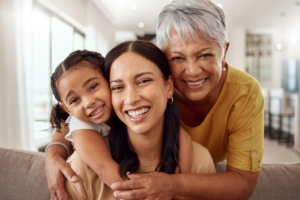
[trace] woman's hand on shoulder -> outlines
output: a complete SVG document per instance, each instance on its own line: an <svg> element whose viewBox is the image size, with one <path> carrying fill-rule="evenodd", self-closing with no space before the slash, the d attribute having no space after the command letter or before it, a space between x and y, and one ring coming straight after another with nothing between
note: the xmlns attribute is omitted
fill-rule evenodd
<svg viewBox="0 0 300 200"><path fill-rule="evenodd" d="M165 173L159 172L151 172L149 173L131 174L127 177L131 180L116 183L112 184L111 188L115 191L114 196L119 199L124 199L124 200L128 199L133 200L141 199L154 200L160 200L173 199L176 194L177 189L179 184L173 176Z"/></svg>

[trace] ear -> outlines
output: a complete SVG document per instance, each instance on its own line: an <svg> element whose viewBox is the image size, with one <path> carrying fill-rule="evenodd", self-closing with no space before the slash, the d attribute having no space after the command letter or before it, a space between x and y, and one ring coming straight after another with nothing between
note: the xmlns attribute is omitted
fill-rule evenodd
<svg viewBox="0 0 300 200"><path fill-rule="evenodd" d="M168 96L167 94L168 99L172 98L172 97L174 93L174 91L173 78L170 74L169 77L169 78L166 83L167 85L167 86Z"/></svg>
<svg viewBox="0 0 300 200"><path fill-rule="evenodd" d="M230 43L228 43L230 42L226 43L224 51L224 55L222 61L224 64L225 62L225 60L227 53Z"/></svg>
<svg viewBox="0 0 300 200"><path fill-rule="evenodd" d="M70 110L69 112L68 108L65 106L66 105L61 102L59 102L59 104L65 111L66 112L70 115L71 115Z"/></svg>

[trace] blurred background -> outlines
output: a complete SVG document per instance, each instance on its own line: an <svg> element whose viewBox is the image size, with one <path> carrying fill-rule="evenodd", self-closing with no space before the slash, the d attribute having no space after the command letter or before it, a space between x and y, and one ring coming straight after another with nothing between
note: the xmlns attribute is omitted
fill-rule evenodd
<svg viewBox="0 0 300 200"><path fill-rule="evenodd" d="M0 147L35 151L42 150L51 140L52 129L49 120L52 105L57 103L51 93L50 82L50 76L58 64L72 51L80 49L86 49L99 52L104 56L115 45L124 41L140 39L149 40L155 43L155 22L159 12L172 0L0 0L0 143ZM265 100L265 148L264 163L283 163L300 161L300 119L299 114L300 72L299 68L300 52L300 1L292 0L213 0L213 2L223 9L227 18L228 34L230 45L226 60L229 64L249 73L257 79L261 85Z"/></svg>

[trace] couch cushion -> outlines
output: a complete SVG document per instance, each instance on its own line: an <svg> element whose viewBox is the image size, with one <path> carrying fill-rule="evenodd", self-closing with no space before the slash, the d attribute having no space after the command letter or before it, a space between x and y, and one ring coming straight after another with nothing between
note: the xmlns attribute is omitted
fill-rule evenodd
<svg viewBox="0 0 300 200"><path fill-rule="evenodd" d="M296 163L294 164L263 164L262 170L260 172L258 180L253 192L249 200L281 200L285 199L290 200L300 200L300 163ZM226 171L226 161L222 161L224 162L214 164L216 168L217 173L221 173Z"/></svg>
<svg viewBox="0 0 300 200"><path fill-rule="evenodd" d="M44 169L45 161L45 155L42 153L30 152L14 150L9 150L0 148L0 199L7 200L9 199L18 200L30 199L47 200L51 199L49 191L48 192L47 182Z"/></svg>
<svg viewBox="0 0 300 200"><path fill-rule="evenodd" d="M300 200L300 163L295 164L264 164L261 171L256 185L253 193L250 198L250 200L280 200L284 199L293 200Z"/></svg>

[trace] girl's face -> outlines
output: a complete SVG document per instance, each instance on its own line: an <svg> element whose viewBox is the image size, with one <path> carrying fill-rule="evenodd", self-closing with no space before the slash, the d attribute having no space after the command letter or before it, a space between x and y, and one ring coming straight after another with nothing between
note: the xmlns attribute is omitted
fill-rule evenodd
<svg viewBox="0 0 300 200"><path fill-rule="evenodd" d="M94 69L92 65L88 62L82 61L77 68L74 67L61 76L57 84L58 90L60 94L62 101L60 104L69 114L84 122L99 124L105 122L109 119L111 112L112 108L111 103L109 86L107 82L100 71Z"/></svg>
<svg viewBox="0 0 300 200"><path fill-rule="evenodd" d="M170 76L168 81L165 81L161 72L155 64L147 59L133 52L126 52L119 57L113 62L110 73L110 86L112 93L112 104L117 115L120 119L127 127L128 133L145 134L152 130L157 130L163 127L164 114L167 104L167 99L172 97L173 93L173 88L172 77Z"/></svg>

